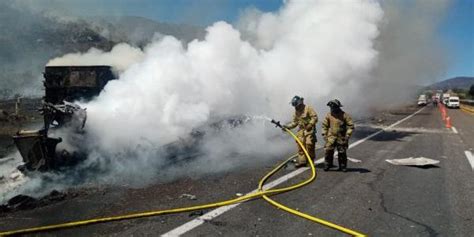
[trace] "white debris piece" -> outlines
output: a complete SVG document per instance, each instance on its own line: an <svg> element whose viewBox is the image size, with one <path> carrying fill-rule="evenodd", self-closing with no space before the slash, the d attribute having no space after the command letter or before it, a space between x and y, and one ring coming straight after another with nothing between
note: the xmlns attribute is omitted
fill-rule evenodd
<svg viewBox="0 0 474 237"><path fill-rule="evenodd" d="M352 162L355 163L361 163L362 161L357 159L348 157L347 159Z"/></svg>
<svg viewBox="0 0 474 237"><path fill-rule="evenodd" d="M182 198L186 198L192 200L197 200L197 197L194 195L189 194L185 193L186 194L183 194L179 197Z"/></svg>
<svg viewBox="0 0 474 237"><path fill-rule="evenodd" d="M12 172L10 176L10 179L14 181L15 181L19 178L23 176L23 175L20 171L16 170Z"/></svg>
<svg viewBox="0 0 474 237"><path fill-rule="evenodd" d="M431 159L424 157L412 158L414 157L408 157L410 158L398 159L391 159L393 160L387 159L386 161L394 165L416 166L420 166L435 165L441 162L438 160Z"/></svg>

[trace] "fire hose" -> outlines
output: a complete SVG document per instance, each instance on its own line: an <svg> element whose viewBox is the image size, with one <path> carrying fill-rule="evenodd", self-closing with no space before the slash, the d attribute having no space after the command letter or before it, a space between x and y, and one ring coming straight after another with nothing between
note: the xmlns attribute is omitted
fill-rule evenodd
<svg viewBox="0 0 474 237"><path fill-rule="evenodd" d="M305 147L292 131L286 128L281 126L279 122L272 120L272 123L281 128L290 135L298 144L302 149L309 165L310 165L311 177L297 184L288 187L273 189L263 190L263 187L266 181L295 157L295 155L291 156L268 173L259 181L257 192L240 197L219 202L187 207L163 210L159 210L113 216L96 218L50 225L29 228L6 231L1 231L0 236L7 236L25 234L29 234L82 226L101 223L147 217L169 214L193 211L220 207L229 205L254 199L261 197L272 205L276 207L292 214L320 224L350 235L357 236L365 236L364 234L341 226L336 224L310 215L296 210L277 202L269 197L270 196L294 190L304 186L310 183L316 179L316 170L314 164Z"/></svg>

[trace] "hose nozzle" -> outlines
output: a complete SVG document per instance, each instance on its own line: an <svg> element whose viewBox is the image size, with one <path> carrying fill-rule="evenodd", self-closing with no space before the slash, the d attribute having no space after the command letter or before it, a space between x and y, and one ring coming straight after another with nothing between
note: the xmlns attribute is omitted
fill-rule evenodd
<svg viewBox="0 0 474 237"><path fill-rule="evenodd" d="M280 122L281 121L277 121L273 119L272 118L271 123L272 123L276 125L276 127L283 128L283 127Z"/></svg>

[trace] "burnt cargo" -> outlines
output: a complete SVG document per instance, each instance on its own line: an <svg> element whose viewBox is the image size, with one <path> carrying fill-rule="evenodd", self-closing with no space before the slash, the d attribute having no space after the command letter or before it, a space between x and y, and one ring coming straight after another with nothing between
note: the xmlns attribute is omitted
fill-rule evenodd
<svg viewBox="0 0 474 237"><path fill-rule="evenodd" d="M107 83L109 81L114 79L114 75L110 66L47 66L44 73L45 101L49 103L56 104L62 103L64 101L72 102L78 100L89 100L100 93Z"/></svg>
<svg viewBox="0 0 474 237"><path fill-rule="evenodd" d="M86 110L75 104L71 103L78 100L85 101L91 100L101 92L107 83L115 78L110 66L101 66L49 66L45 67L44 78L45 95L42 103L42 107L39 110L43 116L44 122L44 126L37 130L26 131L24 130L18 132L13 139L23 159L24 164L18 168L23 171L46 171L76 164L85 158L84 152L78 147L71 151L59 148L58 144L63 142L61 137L54 137L55 131L62 128L67 128L69 132L74 132L80 138L82 135L85 122L87 117Z"/></svg>

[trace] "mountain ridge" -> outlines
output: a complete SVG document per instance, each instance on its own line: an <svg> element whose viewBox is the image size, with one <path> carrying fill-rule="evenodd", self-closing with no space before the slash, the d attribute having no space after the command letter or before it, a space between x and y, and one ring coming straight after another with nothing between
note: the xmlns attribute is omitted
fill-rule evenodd
<svg viewBox="0 0 474 237"><path fill-rule="evenodd" d="M471 85L474 85L474 77L466 76L459 76L455 77L449 78L439 82L437 82L427 87L430 89L438 90L459 89L469 89Z"/></svg>
<svg viewBox="0 0 474 237"><path fill-rule="evenodd" d="M155 37L155 33L163 35L171 35L187 43L195 38L203 38L205 33L204 29L196 26L158 22L147 18L129 16L111 18L96 22L92 19L74 18L62 18L58 16L52 16L45 12L33 12L27 9L20 8L8 1L0 3L0 99L6 99L11 98L18 94L25 97L38 97L42 95L42 74L44 67L50 59L69 53L85 52L93 47L108 52L115 44L124 42L142 48Z"/></svg>

